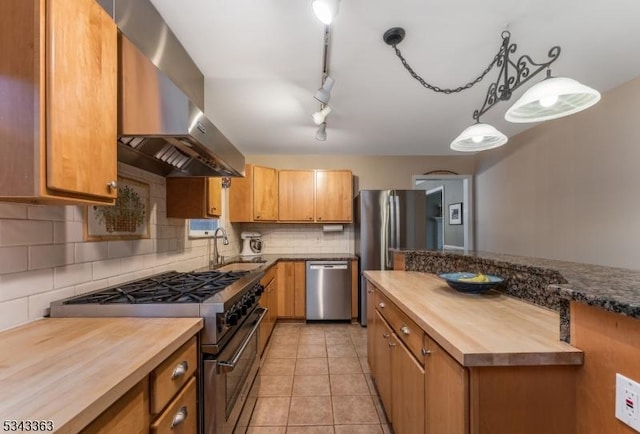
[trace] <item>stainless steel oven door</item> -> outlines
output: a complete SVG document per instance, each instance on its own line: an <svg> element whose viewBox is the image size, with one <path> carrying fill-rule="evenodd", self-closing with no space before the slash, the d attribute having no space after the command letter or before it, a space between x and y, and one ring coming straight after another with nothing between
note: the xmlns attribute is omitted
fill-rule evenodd
<svg viewBox="0 0 640 434"><path fill-rule="evenodd" d="M268 309L257 307L229 341L218 355L214 356L204 355L203 364L203 434L231 434L241 412L259 368L258 345L258 331L260 324Z"/></svg>

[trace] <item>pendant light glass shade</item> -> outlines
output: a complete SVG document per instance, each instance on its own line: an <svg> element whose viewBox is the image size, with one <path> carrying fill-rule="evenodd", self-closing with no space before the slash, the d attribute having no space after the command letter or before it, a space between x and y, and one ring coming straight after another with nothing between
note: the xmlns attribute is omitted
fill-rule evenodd
<svg viewBox="0 0 640 434"><path fill-rule="evenodd" d="M486 150L496 148L505 144L509 140L506 136L491 125L483 123L477 123L465 129L451 144L450 147L452 150L464 152L473 152Z"/></svg>
<svg viewBox="0 0 640 434"><path fill-rule="evenodd" d="M312 6L313 10L317 18L323 23L327 25L331 24L333 20L337 14L338 10L338 0L312 0Z"/></svg>
<svg viewBox="0 0 640 434"><path fill-rule="evenodd" d="M601 96L599 92L572 79L564 77L546 78L533 86L522 95L505 114L505 120L516 123L523 123L544 121L562 117L576 113L592 106L600 100Z"/></svg>

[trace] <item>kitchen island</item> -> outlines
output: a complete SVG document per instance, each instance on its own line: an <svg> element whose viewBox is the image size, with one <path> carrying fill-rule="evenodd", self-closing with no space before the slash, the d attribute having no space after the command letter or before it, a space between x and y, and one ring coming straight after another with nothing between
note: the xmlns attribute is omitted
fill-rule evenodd
<svg viewBox="0 0 640 434"><path fill-rule="evenodd" d="M6 431L35 431L23 425L28 421L41 423L39 432L77 433L104 414L104 421L98 420L101 425L127 422L127 413L134 418L131 425L108 425L105 432L119 428L123 432L131 432L139 425L146 431L151 420L149 402L155 395L149 391L150 374L180 350L195 345L195 336L202 327L202 318L46 318L0 333L0 418ZM195 360L184 376L185 382L192 375L198 364ZM192 408L190 417L195 421L197 410ZM117 410L127 408L121 420ZM18 429L11 429L14 420ZM90 431L98 432L95 424Z"/></svg>
<svg viewBox="0 0 640 434"><path fill-rule="evenodd" d="M368 294L368 357L375 383L387 414L397 432L407 433L488 434L560 434L575 433L576 374L583 361L583 352L559 339L559 317L557 313L497 292L485 294L463 294L451 289L443 280L432 274L400 271L364 271Z"/></svg>

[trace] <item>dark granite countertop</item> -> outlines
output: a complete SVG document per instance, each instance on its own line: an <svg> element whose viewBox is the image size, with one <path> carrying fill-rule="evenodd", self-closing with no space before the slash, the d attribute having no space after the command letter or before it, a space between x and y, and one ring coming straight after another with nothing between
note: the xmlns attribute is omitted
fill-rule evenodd
<svg viewBox="0 0 640 434"><path fill-rule="evenodd" d="M548 298L580 302L631 317L640 318L640 271L628 269L553 260L483 252L401 250L405 255L408 270L427 271L418 269L425 265L436 273L447 271L465 271L459 268L465 266L474 268L467 271L477 272L481 271L492 274L494 270L503 270L494 273L514 280L521 273L527 276L543 277L544 283L540 289L546 294L539 294ZM455 269L443 269L449 264L454 264ZM507 290L511 295L519 295Z"/></svg>

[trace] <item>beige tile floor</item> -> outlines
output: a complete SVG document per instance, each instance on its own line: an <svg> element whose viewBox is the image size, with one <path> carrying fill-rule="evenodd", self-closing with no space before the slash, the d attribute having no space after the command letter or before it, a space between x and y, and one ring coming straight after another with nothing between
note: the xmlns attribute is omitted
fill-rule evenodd
<svg viewBox="0 0 640 434"><path fill-rule="evenodd" d="M278 323L274 330L264 356L261 368L253 392L257 399L247 427L240 428L235 431L250 434L387 434L392 432L372 381L366 357L366 329L354 324L324 324Z"/></svg>

